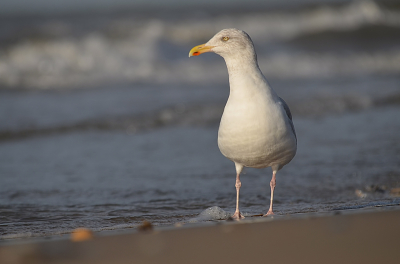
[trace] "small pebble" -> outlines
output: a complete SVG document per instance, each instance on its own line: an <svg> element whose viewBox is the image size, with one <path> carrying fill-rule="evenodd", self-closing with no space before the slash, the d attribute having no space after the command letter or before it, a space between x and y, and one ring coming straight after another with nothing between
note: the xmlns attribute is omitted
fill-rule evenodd
<svg viewBox="0 0 400 264"><path fill-rule="evenodd" d="M177 224L176 222L174 226L177 227L181 227L185 224L181 222L177 222Z"/></svg>
<svg viewBox="0 0 400 264"><path fill-rule="evenodd" d="M386 190L386 186L382 185L383 186L373 185L368 185L370 186L366 186L365 190L368 192L377 192L384 193Z"/></svg>
<svg viewBox="0 0 400 264"><path fill-rule="evenodd" d="M391 196L398 197L400 197L400 187L398 188L392 188L390 192Z"/></svg>
<svg viewBox="0 0 400 264"><path fill-rule="evenodd" d="M358 189L356 189L355 192L356 196L360 198L366 198L367 196L367 194L366 194L360 190Z"/></svg>
<svg viewBox="0 0 400 264"><path fill-rule="evenodd" d="M149 222L145 220L144 220L141 225L140 225L137 227L139 231L149 231L153 229L153 225Z"/></svg>
<svg viewBox="0 0 400 264"><path fill-rule="evenodd" d="M76 228L71 234L71 240L75 242L83 241L92 239L94 237L93 233L90 229L84 228Z"/></svg>

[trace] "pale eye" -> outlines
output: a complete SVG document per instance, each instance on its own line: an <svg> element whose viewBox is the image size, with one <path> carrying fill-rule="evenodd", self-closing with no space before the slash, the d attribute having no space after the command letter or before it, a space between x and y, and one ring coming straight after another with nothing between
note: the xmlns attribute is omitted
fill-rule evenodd
<svg viewBox="0 0 400 264"><path fill-rule="evenodd" d="M222 40L224 41L228 41L229 39L229 37L223 37Z"/></svg>

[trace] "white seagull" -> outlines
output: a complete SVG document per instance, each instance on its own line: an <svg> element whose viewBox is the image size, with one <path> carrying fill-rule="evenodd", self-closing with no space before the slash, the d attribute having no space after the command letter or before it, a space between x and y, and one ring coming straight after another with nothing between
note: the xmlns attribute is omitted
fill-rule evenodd
<svg viewBox="0 0 400 264"><path fill-rule="evenodd" d="M270 206L268 211L264 216L273 215L273 195L276 184L276 172L292 160L296 153L297 147L297 139L289 108L283 99L278 96L268 83L258 66L257 57L252 40L246 32L236 29L224 29L219 32L206 43L195 47L189 51L189 56L197 56L206 52L213 52L223 57L226 63L229 75L230 94L222 116L218 133L218 145L222 154L235 163L236 171L236 182L235 186L237 191L236 210L232 218L237 219L244 218L239 209L239 191L241 186L240 175L244 167L261 168L271 167L273 173L270 183L271 191Z"/></svg>

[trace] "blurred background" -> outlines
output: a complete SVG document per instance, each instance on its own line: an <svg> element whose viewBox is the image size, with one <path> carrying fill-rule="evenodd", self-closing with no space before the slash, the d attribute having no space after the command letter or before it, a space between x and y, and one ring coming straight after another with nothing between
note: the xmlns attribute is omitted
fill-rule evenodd
<svg viewBox="0 0 400 264"><path fill-rule="evenodd" d="M217 206L223 208L225 214L233 213L235 204L235 171L233 163L222 156L217 147L218 122L229 94L228 75L223 59L212 53L189 59L188 54L192 47L206 42L221 29L234 27L247 31L255 44L260 67L272 86L291 108L299 142L297 157L278 174L275 204L278 215L363 208L400 204L400 117L400 4L396 1L300 0L296 1L260 0L243 1L121 0L39 0L27 3L21 0L0 0L0 239L65 234L78 227L85 226L96 231L133 228L146 219L156 225L169 225L179 222L192 222L206 207ZM246 216L267 212L269 203L270 169L258 170L248 169L242 180L241 207ZM212 215L211 220L226 216Z"/></svg>

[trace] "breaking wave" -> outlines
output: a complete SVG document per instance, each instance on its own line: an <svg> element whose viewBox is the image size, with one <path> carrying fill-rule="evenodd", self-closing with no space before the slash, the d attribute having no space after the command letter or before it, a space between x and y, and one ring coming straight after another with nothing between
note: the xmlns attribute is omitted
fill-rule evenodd
<svg viewBox="0 0 400 264"><path fill-rule="evenodd" d="M174 83L221 82L226 80L227 73L222 61L218 56L204 56L194 61L187 59L187 53L192 46L206 41L222 28L234 27L243 29L251 35L258 51L260 66L269 78L305 78L376 74L400 74L400 46L398 41L387 41L383 43L376 40L376 26L383 28L380 32L380 38L389 39L400 34L400 12L379 5L372 1L358 1L339 6L321 6L307 9L251 12L178 19L140 19L121 17L101 20L94 26L89 20L78 23L68 20L45 20L33 23L21 22L12 29L0 26L0 88L49 88L90 87L106 83L125 82ZM377 42L372 48L362 43ZM363 41L354 47L354 43L360 38L360 33ZM330 45L332 37L339 45ZM198 72L206 74L208 78L203 78Z"/></svg>

